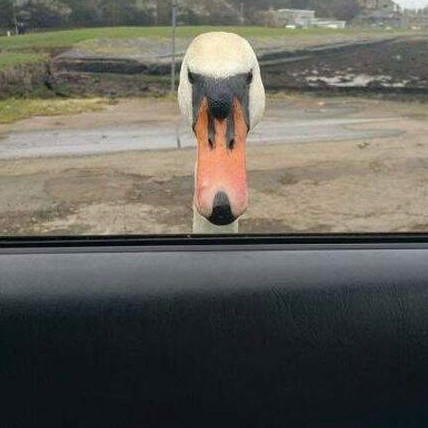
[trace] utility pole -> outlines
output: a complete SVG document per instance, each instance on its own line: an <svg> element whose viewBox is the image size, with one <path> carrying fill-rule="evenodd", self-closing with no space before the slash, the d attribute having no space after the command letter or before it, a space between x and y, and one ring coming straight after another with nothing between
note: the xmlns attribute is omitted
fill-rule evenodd
<svg viewBox="0 0 428 428"><path fill-rule="evenodd" d="M241 25L244 25L245 20L244 15L244 2L241 2L240 5L240 21Z"/></svg>
<svg viewBox="0 0 428 428"><path fill-rule="evenodd" d="M172 0L172 52L171 75L171 93L175 92L176 70L176 26L177 4L177 0Z"/></svg>

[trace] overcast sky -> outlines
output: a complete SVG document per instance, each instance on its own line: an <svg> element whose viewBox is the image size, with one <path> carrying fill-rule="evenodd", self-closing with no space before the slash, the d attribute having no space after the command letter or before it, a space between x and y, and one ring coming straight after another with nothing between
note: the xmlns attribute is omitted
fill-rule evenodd
<svg viewBox="0 0 428 428"><path fill-rule="evenodd" d="M428 0L393 0L402 7L405 8L422 8L428 5Z"/></svg>

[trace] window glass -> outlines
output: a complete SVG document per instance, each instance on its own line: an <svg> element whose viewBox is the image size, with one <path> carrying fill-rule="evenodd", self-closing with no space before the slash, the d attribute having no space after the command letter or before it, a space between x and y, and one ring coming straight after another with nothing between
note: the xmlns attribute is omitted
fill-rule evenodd
<svg viewBox="0 0 428 428"><path fill-rule="evenodd" d="M216 0L193 2L186 0L0 0L0 236L228 233L305 233L428 232L428 0L320 0Z"/></svg>

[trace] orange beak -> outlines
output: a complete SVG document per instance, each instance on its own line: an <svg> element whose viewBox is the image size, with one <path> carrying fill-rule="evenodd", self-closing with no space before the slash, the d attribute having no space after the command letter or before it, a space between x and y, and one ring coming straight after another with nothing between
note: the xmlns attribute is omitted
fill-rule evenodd
<svg viewBox="0 0 428 428"><path fill-rule="evenodd" d="M197 158L195 180L194 204L198 212L212 223L218 225L230 224L245 212L248 202L245 149L248 130L242 107L237 98L233 98L231 117L221 120L210 117L207 98L201 102L194 126L197 142ZM227 136L228 122L233 117L233 138ZM211 139L209 128L211 119L212 128Z"/></svg>

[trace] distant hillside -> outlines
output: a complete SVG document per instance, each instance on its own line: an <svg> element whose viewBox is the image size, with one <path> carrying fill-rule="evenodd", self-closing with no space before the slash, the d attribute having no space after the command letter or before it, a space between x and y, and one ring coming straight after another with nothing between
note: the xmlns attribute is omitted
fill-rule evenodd
<svg viewBox="0 0 428 428"><path fill-rule="evenodd" d="M171 0L0 0L0 29L12 29L17 22L22 22L30 29L56 27L54 28L83 26L150 25L169 25L171 18ZM286 8L309 9L315 10L318 16L330 17L345 20L349 20L355 17L362 9L361 0L200 0L196 2L192 0L179 0L178 5L178 20L181 25L221 25L254 24L258 12L273 9Z"/></svg>

